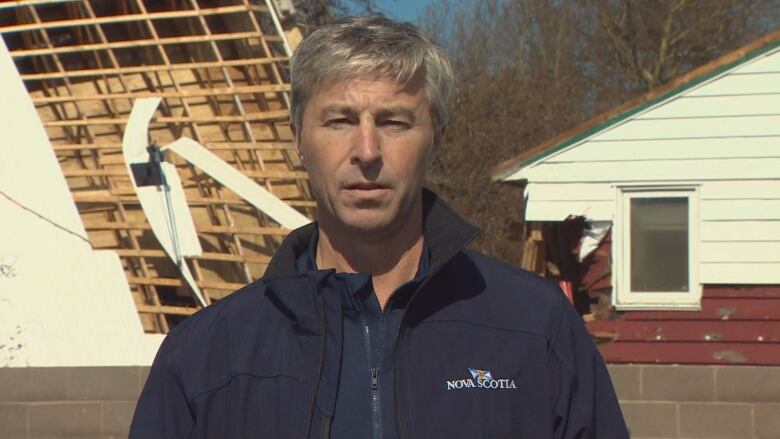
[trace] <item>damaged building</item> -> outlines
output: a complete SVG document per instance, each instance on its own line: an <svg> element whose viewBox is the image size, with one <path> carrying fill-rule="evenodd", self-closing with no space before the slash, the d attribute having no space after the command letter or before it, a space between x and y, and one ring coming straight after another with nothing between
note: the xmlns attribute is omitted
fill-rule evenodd
<svg viewBox="0 0 780 439"><path fill-rule="evenodd" d="M780 116L776 113L780 69L780 33L773 33L536 147L505 163L494 175L495 179L525 187L525 219L528 223L523 265L528 269L558 279L581 311L594 335L603 340L602 353L611 362L780 364L780 151Z"/></svg>
<svg viewBox="0 0 780 439"><path fill-rule="evenodd" d="M173 207L188 209L197 251L188 256L184 264L202 298L198 299L153 231L130 175L122 147L133 104L144 97L161 99L148 127L149 143L164 146L184 137L190 138L292 208L311 219L315 209L305 173L293 148L288 124L289 84L286 71L292 46L301 36L287 24L291 10L289 2L226 0L28 1L0 3L0 34L6 46L3 56L12 61L16 72L6 71L3 81L21 80L37 113L86 233L84 237L95 250L110 250L118 255L136 308L146 333L164 333L198 308L224 296L259 277L288 229L201 168L174 154L166 154L165 160L174 166L187 203ZM5 163L20 162L21 149L3 152ZM26 173L44 172L32 166Z"/></svg>

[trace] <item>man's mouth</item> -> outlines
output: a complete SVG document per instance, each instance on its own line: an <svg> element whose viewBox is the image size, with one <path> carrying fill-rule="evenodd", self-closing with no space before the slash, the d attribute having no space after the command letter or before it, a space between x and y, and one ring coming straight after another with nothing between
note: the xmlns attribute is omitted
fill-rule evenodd
<svg viewBox="0 0 780 439"><path fill-rule="evenodd" d="M361 182L357 183L353 183L345 186L345 189L349 190L358 191L372 191L377 190L388 189L388 186L379 183L369 182Z"/></svg>

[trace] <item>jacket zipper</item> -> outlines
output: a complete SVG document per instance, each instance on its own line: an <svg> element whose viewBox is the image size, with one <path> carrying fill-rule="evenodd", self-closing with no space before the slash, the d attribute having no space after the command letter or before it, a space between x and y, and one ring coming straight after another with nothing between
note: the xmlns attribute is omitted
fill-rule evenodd
<svg viewBox="0 0 780 439"><path fill-rule="evenodd" d="M371 385L372 411L374 434L375 439L381 439L382 435L382 426L381 419L380 400L378 379L379 372L379 368L371 368Z"/></svg>
<svg viewBox="0 0 780 439"><path fill-rule="evenodd" d="M371 386L370 390L372 426L374 439L381 439L382 433L381 412L381 408L379 390L379 367L373 367L372 354L371 332L366 318L362 316L362 321L364 328L364 337L370 374Z"/></svg>
<svg viewBox="0 0 780 439"><path fill-rule="evenodd" d="M382 439L382 434L381 398L379 386L379 381L380 367L373 367L372 358L372 353L371 332L366 318L363 315L362 320L364 328L364 336L370 370L371 384L371 403L372 423L374 439ZM385 306L380 319L380 338L384 338L384 311L390 308L397 293L401 290L416 281L412 280L404 283L394 290ZM384 347L380 340L379 352L381 360L384 354ZM396 410L396 417L399 411ZM396 409L399 404L396 403ZM400 325L399 327L399 335L400 333Z"/></svg>

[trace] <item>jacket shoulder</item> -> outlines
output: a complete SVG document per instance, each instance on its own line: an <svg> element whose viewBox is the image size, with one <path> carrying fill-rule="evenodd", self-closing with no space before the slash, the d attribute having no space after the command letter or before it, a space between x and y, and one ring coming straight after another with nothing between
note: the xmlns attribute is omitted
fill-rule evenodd
<svg viewBox="0 0 780 439"><path fill-rule="evenodd" d="M506 295L508 300L517 300L528 301L546 306L559 306L561 291L556 283L537 274L479 252L468 250L463 253L471 262L477 266L491 292L497 295Z"/></svg>
<svg viewBox="0 0 780 439"><path fill-rule="evenodd" d="M311 334L316 332L319 327L311 279L304 274L271 280L264 279L254 282L197 312L181 323L168 334L155 360L166 363L168 368L182 384L188 396L193 397L201 392L219 387L238 374L268 372L268 368L277 363L275 360L286 342L283 338L299 332Z"/></svg>
<svg viewBox="0 0 780 439"><path fill-rule="evenodd" d="M227 320L235 313L257 305L263 301L265 296L266 286L264 279L259 279L245 286L199 310L180 323L169 332L169 337L179 339L186 339L193 335L201 336L205 333L211 333L215 326Z"/></svg>
<svg viewBox="0 0 780 439"><path fill-rule="evenodd" d="M555 282L502 261L475 251L463 251L453 259L447 268L441 274L443 279L439 287L447 290L449 306L441 307L441 313L432 317L446 319L455 318L481 325L497 327L502 329L536 334L550 339L556 330L565 306L571 306Z"/></svg>

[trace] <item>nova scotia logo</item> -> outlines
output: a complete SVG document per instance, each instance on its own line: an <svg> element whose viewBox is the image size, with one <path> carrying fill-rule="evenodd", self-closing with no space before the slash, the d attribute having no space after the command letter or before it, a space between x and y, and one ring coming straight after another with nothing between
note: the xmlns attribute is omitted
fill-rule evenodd
<svg viewBox="0 0 780 439"><path fill-rule="evenodd" d="M481 380L492 380L492 375L490 371L468 368L470 369L468 369L474 379Z"/></svg>
<svg viewBox="0 0 780 439"><path fill-rule="evenodd" d="M517 389L513 379L499 378L494 379L492 373L488 370L468 368L471 378L465 378L461 379L449 380L446 383L446 387L448 391L474 388L497 389Z"/></svg>

